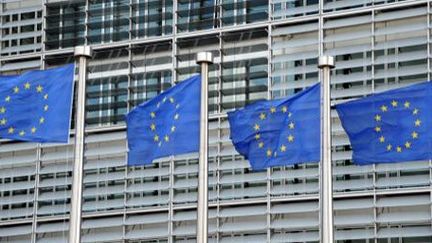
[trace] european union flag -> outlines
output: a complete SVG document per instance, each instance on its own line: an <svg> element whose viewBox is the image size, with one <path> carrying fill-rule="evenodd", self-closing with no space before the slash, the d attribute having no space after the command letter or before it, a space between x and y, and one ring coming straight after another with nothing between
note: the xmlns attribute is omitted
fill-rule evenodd
<svg viewBox="0 0 432 243"><path fill-rule="evenodd" d="M199 145L200 95L201 80L200 76L195 76L183 81L152 99L134 108L127 116L127 134L129 151L128 154L128 165L138 165L149 164L155 159L167 156L199 151Z"/></svg>
<svg viewBox="0 0 432 243"><path fill-rule="evenodd" d="M425 82L406 87L391 90L349 102L337 105L336 108L344 128L347 133L350 140L353 152L353 162L360 165L375 163L382 163L399 162L431 159L432 119L430 110L432 106L432 82Z"/></svg>
<svg viewBox="0 0 432 243"><path fill-rule="evenodd" d="M230 136L237 151L247 159L249 160L253 170L261 170L269 167L281 165L290 165L305 162L318 162L320 159L320 86L317 84L289 98L274 100L257 102L238 110L228 113L231 134Z"/></svg>
<svg viewBox="0 0 432 243"><path fill-rule="evenodd" d="M74 72L74 65L71 64L60 67L47 70L38 70L26 72L21 75L7 76L0 76L0 137L16 140L39 142L56 142L67 143L69 138L69 133L72 103Z"/></svg>

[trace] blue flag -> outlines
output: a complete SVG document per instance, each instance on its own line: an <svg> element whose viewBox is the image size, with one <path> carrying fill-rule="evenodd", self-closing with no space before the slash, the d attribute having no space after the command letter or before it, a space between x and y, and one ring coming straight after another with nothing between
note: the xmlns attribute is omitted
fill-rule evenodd
<svg viewBox="0 0 432 243"><path fill-rule="evenodd" d="M199 148L200 93L201 81L200 76L195 76L183 81L152 99L134 108L131 112L127 114L127 135L129 151L128 154L128 165L138 165L149 164L155 159L168 156L192 152L197 152Z"/></svg>
<svg viewBox="0 0 432 243"><path fill-rule="evenodd" d="M336 108L344 128L347 133L350 140L353 152L353 162L360 165L375 163L384 163L399 162L431 159L432 119L431 115L432 99L432 82L425 82L376 94L357 100L337 105Z"/></svg>
<svg viewBox="0 0 432 243"><path fill-rule="evenodd" d="M237 151L247 159L249 160L253 170L261 170L269 167L281 165L290 165L305 162L318 162L320 159L320 86L317 84L289 98L274 100L257 102L238 110L228 113L231 134L230 136Z"/></svg>
<svg viewBox="0 0 432 243"><path fill-rule="evenodd" d="M16 140L39 142L54 142L67 143L69 138L73 89L74 69L74 65L70 64L64 66L43 71L39 70L26 72L21 75L7 76L0 76L0 137Z"/></svg>

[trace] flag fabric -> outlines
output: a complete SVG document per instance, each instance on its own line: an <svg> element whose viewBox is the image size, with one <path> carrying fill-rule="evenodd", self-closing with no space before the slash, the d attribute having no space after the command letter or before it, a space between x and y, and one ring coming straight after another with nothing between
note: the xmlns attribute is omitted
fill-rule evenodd
<svg viewBox="0 0 432 243"><path fill-rule="evenodd" d="M21 75L5 76L0 76L0 137L16 140L38 142L52 142L67 143L69 139L69 134L71 115L73 89L74 71L74 64L69 64L61 67L44 70L38 70L25 72Z"/></svg>
<svg viewBox="0 0 432 243"><path fill-rule="evenodd" d="M138 165L149 164L155 159L167 156L199 151L199 145L200 96L201 79L198 75L181 82L152 99L138 106L127 114L127 135L129 151L128 152L128 165Z"/></svg>
<svg viewBox="0 0 432 243"><path fill-rule="evenodd" d="M432 135L432 112L430 112L432 105L432 82L425 82L376 94L360 99L337 105L336 108L342 123L343 127L347 133L350 140L353 152L353 162L360 165L376 163L385 163L400 162L432 159L432 149L431 143Z"/></svg>
<svg viewBox="0 0 432 243"><path fill-rule="evenodd" d="M241 109L228 113L228 117L231 131L230 137L237 151L249 161L253 170L262 170L269 167L283 165L291 165L306 162L318 162L320 159L320 86L317 84L291 97L282 99L256 102Z"/></svg>

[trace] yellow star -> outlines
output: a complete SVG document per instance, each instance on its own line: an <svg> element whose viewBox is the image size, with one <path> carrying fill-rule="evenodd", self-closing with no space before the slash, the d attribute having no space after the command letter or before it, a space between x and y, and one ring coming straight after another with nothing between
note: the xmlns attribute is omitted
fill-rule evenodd
<svg viewBox="0 0 432 243"><path fill-rule="evenodd" d="M174 103L174 98L170 97L172 98L169 98L170 102L173 103Z"/></svg>
<svg viewBox="0 0 432 243"><path fill-rule="evenodd" d="M169 142L169 136L167 135L165 135L164 140L167 142Z"/></svg>
<svg viewBox="0 0 432 243"><path fill-rule="evenodd" d="M13 134L15 130L13 127L10 127L8 130L9 135L10 134Z"/></svg>
<svg viewBox="0 0 432 243"><path fill-rule="evenodd" d="M167 98L165 96L162 101L164 104L166 102Z"/></svg>
<svg viewBox="0 0 432 243"><path fill-rule="evenodd" d="M286 146L284 145L283 144L280 148L281 152L285 152L286 150Z"/></svg>
<svg viewBox="0 0 432 243"><path fill-rule="evenodd" d="M3 125L5 125L7 122L8 121L4 118L0 120L0 124Z"/></svg>
<svg viewBox="0 0 432 243"><path fill-rule="evenodd" d="M407 141L405 144L406 149L407 148L411 148L411 143Z"/></svg>
<svg viewBox="0 0 432 243"><path fill-rule="evenodd" d="M35 128L37 127L32 127L31 129L31 133L35 133L37 129Z"/></svg>
<svg viewBox="0 0 432 243"><path fill-rule="evenodd" d="M180 106L180 104L177 104L175 107L177 110Z"/></svg>
<svg viewBox="0 0 432 243"><path fill-rule="evenodd" d="M265 113L261 113L260 116L261 121L262 120L266 119L266 117Z"/></svg>
<svg viewBox="0 0 432 243"><path fill-rule="evenodd" d="M258 144L259 148L263 148L264 147L264 143L262 142L261 142Z"/></svg>
<svg viewBox="0 0 432 243"><path fill-rule="evenodd" d="M397 101L393 100L391 103L391 104L393 107L397 107L398 103Z"/></svg>
<svg viewBox="0 0 432 243"><path fill-rule="evenodd" d="M46 118L42 117L39 119L39 123L42 124L44 123L45 119Z"/></svg>
<svg viewBox="0 0 432 243"><path fill-rule="evenodd" d="M156 116L154 112L151 112L150 114L151 118L155 118Z"/></svg>
<svg viewBox="0 0 432 243"><path fill-rule="evenodd" d="M13 90L15 94L16 93L19 93L19 87L15 86Z"/></svg>
<svg viewBox="0 0 432 243"><path fill-rule="evenodd" d="M409 108L410 106L410 102L406 101L404 104L405 109L406 108Z"/></svg>
<svg viewBox="0 0 432 243"><path fill-rule="evenodd" d="M282 107L282 112L285 113L287 112L288 108L285 106Z"/></svg>
<svg viewBox="0 0 432 243"><path fill-rule="evenodd" d="M385 137L383 136L382 135L379 139L380 142L383 143L385 142Z"/></svg>
<svg viewBox="0 0 432 243"><path fill-rule="evenodd" d="M6 108L5 107L1 107L0 109L0 113L3 114L6 112Z"/></svg>
<svg viewBox="0 0 432 243"><path fill-rule="evenodd" d="M421 124L421 120L417 119L415 122L415 126L420 126Z"/></svg>
<svg viewBox="0 0 432 243"><path fill-rule="evenodd" d="M44 111L48 111L49 106L47 105L44 106Z"/></svg>
<svg viewBox="0 0 432 243"><path fill-rule="evenodd" d="M290 111L288 114L288 117L291 117L292 115L292 113Z"/></svg>
<svg viewBox="0 0 432 243"><path fill-rule="evenodd" d="M294 129L295 125L293 122L290 122L289 127L290 129Z"/></svg>
<svg viewBox="0 0 432 243"><path fill-rule="evenodd" d="M260 134L256 134L255 137L256 140L259 140L260 138Z"/></svg>
<svg viewBox="0 0 432 243"><path fill-rule="evenodd" d="M269 149L267 149L266 154L269 158L270 157L272 156L272 151Z"/></svg>
<svg viewBox="0 0 432 243"><path fill-rule="evenodd" d="M31 86L29 82L28 82L24 84L24 88L26 89L30 89L30 85Z"/></svg>
<svg viewBox="0 0 432 243"><path fill-rule="evenodd" d="M20 136L24 136L25 135L25 131L21 130L19 133Z"/></svg>
<svg viewBox="0 0 432 243"><path fill-rule="evenodd" d="M174 119L177 120L179 119L179 114L177 114L179 113L175 114Z"/></svg>
<svg viewBox="0 0 432 243"><path fill-rule="evenodd" d="M383 105L382 107L381 105L381 109L384 113L385 112L388 110L387 106Z"/></svg>
<svg viewBox="0 0 432 243"><path fill-rule="evenodd" d="M260 128L261 127L257 124L254 125L254 130L258 131Z"/></svg>
<svg viewBox="0 0 432 243"><path fill-rule="evenodd" d="M293 142L294 140L294 136L293 135L289 135L288 138L287 138L289 142Z"/></svg>
<svg viewBox="0 0 432 243"><path fill-rule="evenodd" d="M7 96L5 99L6 102L10 102L11 98L10 96Z"/></svg>
<svg viewBox="0 0 432 243"><path fill-rule="evenodd" d="M151 130L154 131L155 131L156 127L156 125L152 123L150 126Z"/></svg>
<svg viewBox="0 0 432 243"><path fill-rule="evenodd" d="M159 136L157 135L154 136L154 140L155 142L159 141Z"/></svg>
<svg viewBox="0 0 432 243"><path fill-rule="evenodd" d="M381 127L377 126L375 128L376 133L377 132L381 132Z"/></svg>
<svg viewBox="0 0 432 243"><path fill-rule="evenodd" d="M381 121L381 116L377 114L375 117L375 120L378 121L376 122Z"/></svg>
<svg viewBox="0 0 432 243"><path fill-rule="evenodd" d="M397 146L397 149L396 149L398 153L402 152L402 148L399 146Z"/></svg>
<svg viewBox="0 0 432 243"><path fill-rule="evenodd" d="M44 97L45 100L49 99L48 98L48 94L45 94Z"/></svg>
<svg viewBox="0 0 432 243"><path fill-rule="evenodd" d="M419 112L420 111L416 108L414 109L412 114L415 115L417 115Z"/></svg>
<svg viewBox="0 0 432 243"><path fill-rule="evenodd" d="M174 132L176 129L176 127L174 126L171 127L171 132Z"/></svg>
<svg viewBox="0 0 432 243"><path fill-rule="evenodd" d="M418 133L414 131L414 133L413 131L411 135L413 139L417 139L418 137Z"/></svg>
<svg viewBox="0 0 432 243"><path fill-rule="evenodd" d="M390 145L389 143L387 146L387 151L391 151L392 147L391 143Z"/></svg>
<svg viewBox="0 0 432 243"><path fill-rule="evenodd" d="M276 108L275 107L271 107L270 111L271 113L275 113L276 112Z"/></svg>
<svg viewBox="0 0 432 243"><path fill-rule="evenodd" d="M36 89L38 93L39 93L43 91L43 87L40 85L38 85Z"/></svg>

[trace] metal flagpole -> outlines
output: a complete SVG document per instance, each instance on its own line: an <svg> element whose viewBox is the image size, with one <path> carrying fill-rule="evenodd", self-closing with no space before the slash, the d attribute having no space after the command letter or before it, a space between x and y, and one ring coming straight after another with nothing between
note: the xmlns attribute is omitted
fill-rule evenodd
<svg viewBox="0 0 432 243"><path fill-rule="evenodd" d="M320 56L318 62L318 66L322 71L322 99L321 103L322 107L322 126L321 124L322 132L321 142L320 185L320 238L323 243L334 243L333 218L333 206L332 173L332 163L331 140L331 115L330 92L330 71L334 66L334 58L331 56Z"/></svg>
<svg viewBox="0 0 432 243"><path fill-rule="evenodd" d="M208 68L209 64L213 63L213 56L211 52L198 52L196 62L201 65L201 99L200 122L200 139L199 162L198 191L197 214L197 243L207 243L208 239Z"/></svg>
<svg viewBox="0 0 432 243"><path fill-rule="evenodd" d="M78 69L79 71L77 103L76 108L75 140L75 142L73 176L71 200L70 224L69 229L69 243L81 243L81 223L82 201L83 168L84 147L85 119L86 84L87 70L87 59L92 57L92 50L90 46L79 46L75 48L74 56L79 63Z"/></svg>

